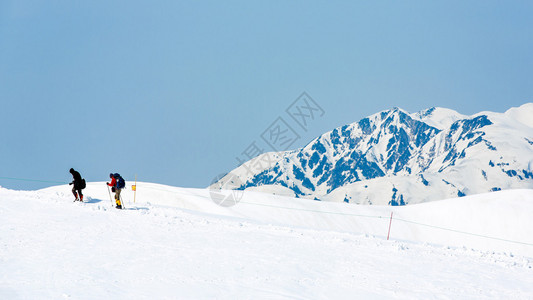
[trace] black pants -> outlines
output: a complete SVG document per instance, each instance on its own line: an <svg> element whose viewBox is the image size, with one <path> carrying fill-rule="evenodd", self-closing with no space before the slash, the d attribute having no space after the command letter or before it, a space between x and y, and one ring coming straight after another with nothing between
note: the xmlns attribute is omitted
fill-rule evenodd
<svg viewBox="0 0 533 300"><path fill-rule="evenodd" d="M72 189L72 192L76 198L78 198L78 194L80 195L80 199L82 195L83 197L82 190L83 189L79 189L75 184Z"/></svg>

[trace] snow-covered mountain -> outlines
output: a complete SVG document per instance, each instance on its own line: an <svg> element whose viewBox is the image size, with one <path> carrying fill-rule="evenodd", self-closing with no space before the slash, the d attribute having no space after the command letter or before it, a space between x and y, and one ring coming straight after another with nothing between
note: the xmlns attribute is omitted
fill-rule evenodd
<svg viewBox="0 0 533 300"><path fill-rule="evenodd" d="M409 113L399 108L395 108L372 115L357 122L337 128L318 137L301 149L277 153L265 153L240 166L216 183L221 187L230 182L238 182L238 188L327 201L342 201L361 204L380 204L403 205L513 188L533 188L533 102L503 113L483 112L470 116L466 116L452 110L443 108L432 108L415 113Z"/></svg>

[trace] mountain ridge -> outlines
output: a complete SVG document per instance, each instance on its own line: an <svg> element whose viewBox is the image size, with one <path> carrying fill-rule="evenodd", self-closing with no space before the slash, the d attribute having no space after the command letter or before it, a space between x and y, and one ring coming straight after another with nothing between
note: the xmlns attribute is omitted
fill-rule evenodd
<svg viewBox="0 0 533 300"><path fill-rule="evenodd" d="M265 153L230 172L219 184L223 184L237 178L240 183L238 189L250 189L326 201L342 201L357 203L399 205L424 202L510 188L533 188L533 122L527 117L533 115L533 103L529 103L510 109L504 113L481 112L468 117L450 109L435 107L411 113L397 107L379 112L353 123L338 127L321 135L300 149L275 153ZM266 155L273 163L251 173L245 165L264 159Z"/></svg>

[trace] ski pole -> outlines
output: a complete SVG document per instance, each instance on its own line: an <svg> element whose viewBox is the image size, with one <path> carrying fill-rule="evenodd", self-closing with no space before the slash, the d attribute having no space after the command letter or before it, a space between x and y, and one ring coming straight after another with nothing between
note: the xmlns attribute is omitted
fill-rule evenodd
<svg viewBox="0 0 533 300"><path fill-rule="evenodd" d="M125 209L125 207L122 197L121 193L119 196L120 202L122 206L123 209Z"/></svg>
<svg viewBox="0 0 533 300"><path fill-rule="evenodd" d="M113 206L113 201L111 195L109 187L110 186L106 184L108 191L111 203Z"/></svg>

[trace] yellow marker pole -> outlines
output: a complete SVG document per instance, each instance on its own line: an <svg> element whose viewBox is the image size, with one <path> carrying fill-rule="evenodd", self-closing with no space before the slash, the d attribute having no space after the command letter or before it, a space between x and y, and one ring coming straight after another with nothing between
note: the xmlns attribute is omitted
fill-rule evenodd
<svg viewBox="0 0 533 300"><path fill-rule="evenodd" d="M134 191L134 203L136 202L136 174L135 177L135 184L133 185L132 186L132 191Z"/></svg>

